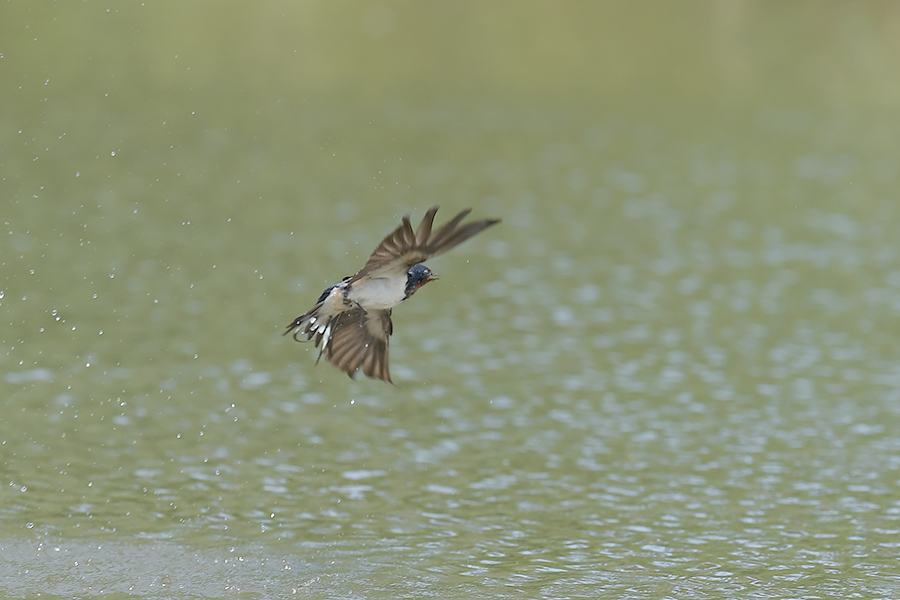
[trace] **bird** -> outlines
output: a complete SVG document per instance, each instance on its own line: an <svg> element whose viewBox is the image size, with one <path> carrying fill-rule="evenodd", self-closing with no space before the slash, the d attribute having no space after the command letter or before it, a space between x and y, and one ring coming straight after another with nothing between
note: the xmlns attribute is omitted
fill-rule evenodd
<svg viewBox="0 0 900 600"><path fill-rule="evenodd" d="M403 216L401 224L382 241L359 271L326 288L312 308L296 318L288 325L284 335L292 334L294 339L300 342L313 340L319 351L316 363L324 356L328 362L347 373L352 379L360 369L368 377L392 383L388 363L388 342L393 332L392 309L412 296L427 283L438 279L438 275L422 263L453 248L489 227L499 223L501 219L485 219L461 224L472 209L465 209L438 229L432 227L438 206L428 209L417 230L413 231L409 215Z"/></svg>

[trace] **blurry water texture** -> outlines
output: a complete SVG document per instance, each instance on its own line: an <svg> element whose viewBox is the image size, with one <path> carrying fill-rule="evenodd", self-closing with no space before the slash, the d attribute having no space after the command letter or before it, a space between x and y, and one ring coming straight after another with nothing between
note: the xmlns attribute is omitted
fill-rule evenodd
<svg viewBox="0 0 900 600"><path fill-rule="evenodd" d="M0 593L7 598L55 597L578 598L896 598L900 593L900 365L900 232L898 106L900 102L900 6L889 3L729 2L682 3L393 2L7 3L0 10ZM405 213L415 220L439 203L439 221L470 205L476 218L501 217L504 223L430 263L442 278L396 309L390 361L397 386L347 377L280 333L329 284L355 271Z"/></svg>

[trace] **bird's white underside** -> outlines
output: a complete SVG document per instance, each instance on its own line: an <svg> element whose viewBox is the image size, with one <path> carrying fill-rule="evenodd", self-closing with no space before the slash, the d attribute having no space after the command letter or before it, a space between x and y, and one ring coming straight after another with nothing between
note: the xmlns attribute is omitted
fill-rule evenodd
<svg viewBox="0 0 900 600"><path fill-rule="evenodd" d="M393 277L391 278L373 278L366 281L364 285L356 284L351 286L348 294L348 298L366 310L383 310L392 308L398 304L405 298L406 282L406 277Z"/></svg>

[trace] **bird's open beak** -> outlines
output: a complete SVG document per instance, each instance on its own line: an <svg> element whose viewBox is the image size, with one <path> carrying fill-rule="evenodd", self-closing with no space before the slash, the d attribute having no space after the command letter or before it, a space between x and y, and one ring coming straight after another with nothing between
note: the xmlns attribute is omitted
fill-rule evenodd
<svg viewBox="0 0 900 600"><path fill-rule="evenodd" d="M439 277L437 273L431 272L430 277L429 275L428 281L436 280L440 278Z"/></svg>

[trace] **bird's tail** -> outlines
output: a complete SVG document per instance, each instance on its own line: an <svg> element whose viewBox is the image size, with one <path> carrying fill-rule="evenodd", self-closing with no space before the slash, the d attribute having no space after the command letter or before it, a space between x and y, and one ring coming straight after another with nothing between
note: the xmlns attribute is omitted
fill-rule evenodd
<svg viewBox="0 0 900 600"><path fill-rule="evenodd" d="M283 335L292 334L293 339L299 342L306 342L314 339L314 346L319 348L317 363L328 346L331 337L333 316L324 318L320 315L323 303L319 302L308 312L295 318L287 327ZM306 336L303 340L301 336Z"/></svg>
<svg viewBox="0 0 900 600"><path fill-rule="evenodd" d="M301 339L297 336L304 334L309 334L306 330L310 322L315 316L315 314L320 307L318 303L313 309L302 315L295 318L287 327L283 334L284 335L293 334L292 336L296 341L301 342L308 341L312 336L308 335L306 340Z"/></svg>
<svg viewBox="0 0 900 600"><path fill-rule="evenodd" d="M293 338L299 342L314 340L314 346L320 348L317 363L323 353L330 354L330 343L337 317L345 311L346 307L342 284L337 284L325 290L317 303L310 310L294 319L287 327L283 335L291 333ZM298 336L306 336L305 341Z"/></svg>

